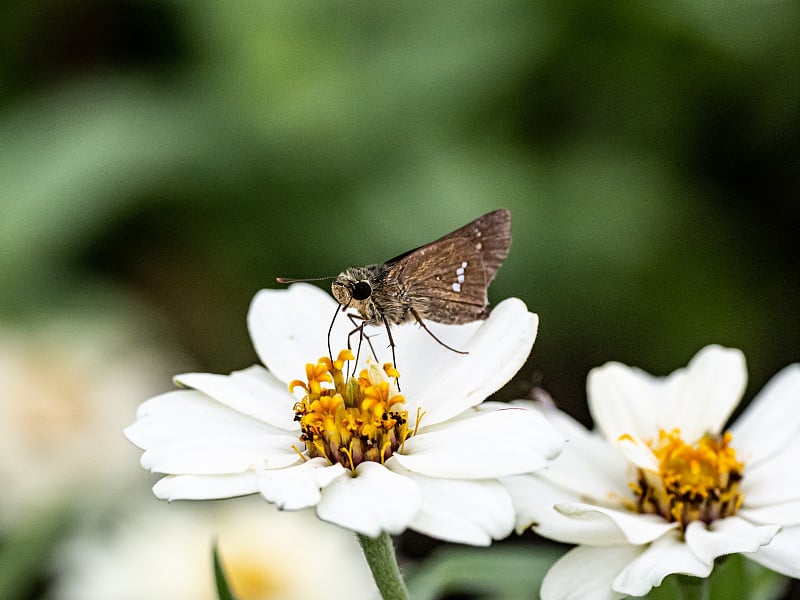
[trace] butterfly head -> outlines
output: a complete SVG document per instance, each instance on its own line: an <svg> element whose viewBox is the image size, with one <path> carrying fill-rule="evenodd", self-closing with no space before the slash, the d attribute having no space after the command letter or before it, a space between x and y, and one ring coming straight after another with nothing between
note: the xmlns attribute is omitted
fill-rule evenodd
<svg viewBox="0 0 800 600"><path fill-rule="evenodd" d="M333 280L331 288L333 296L342 307L348 307L357 310L366 320L371 322L375 320L376 312L373 295L373 282L366 272L360 272L364 269L351 268L343 272Z"/></svg>

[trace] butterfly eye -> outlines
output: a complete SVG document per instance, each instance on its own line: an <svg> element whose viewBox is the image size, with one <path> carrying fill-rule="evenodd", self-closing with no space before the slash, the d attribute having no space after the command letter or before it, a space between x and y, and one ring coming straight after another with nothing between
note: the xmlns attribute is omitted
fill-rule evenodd
<svg viewBox="0 0 800 600"><path fill-rule="evenodd" d="M356 300L364 300L370 297L372 292L372 288L370 284L366 281L359 281L354 284L352 294L352 298Z"/></svg>

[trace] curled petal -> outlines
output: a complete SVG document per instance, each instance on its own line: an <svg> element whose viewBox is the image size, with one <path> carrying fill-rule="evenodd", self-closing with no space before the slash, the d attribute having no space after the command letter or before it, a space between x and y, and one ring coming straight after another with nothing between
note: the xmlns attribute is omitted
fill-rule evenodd
<svg viewBox="0 0 800 600"><path fill-rule="evenodd" d="M678 527L678 523L666 521L660 517L654 515L638 514L623 510L615 510L593 505L578 503L566 503L556 505L555 509L563 515L585 523L590 527L594 527L593 522L599 519L612 521L625 536L630 544L642 544L656 540Z"/></svg>
<svg viewBox="0 0 800 600"><path fill-rule="evenodd" d="M556 510L554 506L566 503L579 504L581 496L559 487L548 480L538 475L524 475L500 479L510 493L517 517L516 529L519 534L530 527L538 534L563 543L602 545L622 544L628 541L618 526L610 519L605 518L589 520L573 518Z"/></svg>
<svg viewBox="0 0 800 600"><path fill-rule="evenodd" d="M679 533L675 532L656 540L617 575L612 586L615 591L633 596L641 596L646 594L654 587L659 586L667 575L677 573L702 577L708 577L713 567L699 559L681 539Z"/></svg>
<svg viewBox="0 0 800 600"><path fill-rule="evenodd" d="M697 521L690 523L685 533L685 539L687 544L698 558L707 564L712 565L715 558L723 555L744 552L752 552L769 543L780 529L778 525L755 526L738 517L730 517L715 521L708 526L701 522Z"/></svg>
<svg viewBox="0 0 800 600"><path fill-rule="evenodd" d="M616 546L579 546L569 551L552 566L544 578L540 592L542 600L561 600L565 599L584 600L617 600L627 595L613 590L612 584L618 573L643 552L647 546L618 545Z"/></svg>
<svg viewBox="0 0 800 600"><path fill-rule="evenodd" d="M800 527L788 527L778 532L769 544L763 546L755 552L743 554L748 558L772 570L792 578L800 578L800 553L798 549L800 545Z"/></svg>

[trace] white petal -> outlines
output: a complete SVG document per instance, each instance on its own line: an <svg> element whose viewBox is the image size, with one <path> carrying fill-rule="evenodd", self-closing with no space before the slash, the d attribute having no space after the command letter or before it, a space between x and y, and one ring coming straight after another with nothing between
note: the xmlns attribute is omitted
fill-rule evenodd
<svg viewBox="0 0 800 600"><path fill-rule="evenodd" d="M800 526L800 499L795 500L783 503L771 504L759 507L750 508L745 497L745 502L743 506L736 514L749 521L761 524L778 524L785 527Z"/></svg>
<svg viewBox="0 0 800 600"><path fill-rule="evenodd" d="M625 457L634 465L640 468L651 472L658 473L660 467L658 459L653 451L647 444L642 441L626 436L618 441L618 447Z"/></svg>
<svg viewBox="0 0 800 600"><path fill-rule="evenodd" d="M323 489L322 498L317 506L317 514L322 519L371 537L376 537L384 531L394 534L398 534L407 528L421 507L421 494L416 484L410 479L392 472L380 464L365 461L356 468L356 476L341 476Z"/></svg>
<svg viewBox="0 0 800 600"><path fill-rule="evenodd" d="M318 503L321 497L321 489L346 472L340 464L330 465L324 458L315 458L293 467L265 471L259 474L259 490L264 498L282 510L297 510L314 506Z"/></svg>
<svg viewBox="0 0 800 600"><path fill-rule="evenodd" d="M174 381L186 387L200 391L239 412L288 431L294 431L300 428L293 420L294 416L293 407L297 399L289 392L286 385L278 380L262 367L256 365L248 369L232 373L228 376L204 373L189 373L175 376Z"/></svg>
<svg viewBox="0 0 800 600"><path fill-rule="evenodd" d="M670 430L678 427L686 441L696 441L706 432L718 433L737 404L746 384L746 368L741 351L710 345L700 351L685 369L678 370L665 378L655 378L639 370L616 363L610 363L591 371L587 382L590 410L598 427L610 441L615 441L626 433L640 439L656 439L660 429Z"/></svg>
<svg viewBox="0 0 800 600"><path fill-rule="evenodd" d="M562 503L554 507L560 513L577 521L588 523L588 527L596 527L594 521L611 520L625 536L630 544L641 544L653 541L676 529L679 524L667 522L663 518L652 515L634 513L624 510L616 510L603 507L580 503Z"/></svg>
<svg viewBox="0 0 800 600"><path fill-rule="evenodd" d="M739 350L712 345L704 348L691 360L685 372L685 377L678 389L678 396L674 406L664 407L666 414L676 414L680 419L677 426L686 440L699 440L706 432L719 433L740 401L747 383L747 369L743 353Z"/></svg>
<svg viewBox="0 0 800 600"><path fill-rule="evenodd" d="M800 499L800 469L796 468L800 460L800 437L796 437L778 454L773 456L768 460L760 462L751 468L745 463L744 477L741 484L746 506L752 508L794 501Z"/></svg>
<svg viewBox="0 0 800 600"><path fill-rule="evenodd" d="M142 449L150 449L179 442L190 442L206 439L230 439L245 438L256 439L277 434L275 429L252 419L247 422L240 422L230 416L242 419L240 415L223 414L219 412L216 420L210 415L187 414L183 419L178 420L174 417L146 417L140 419L124 430L126 437ZM285 432L281 432L277 435L285 436Z"/></svg>
<svg viewBox="0 0 800 600"><path fill-rule="evenodd" d="M773 377L737 420L730 428L738 456L747 462L748 467L752 467L780 452L795 439L800 431L800 404L796 401L800 395L800 364L794 364L785 368Z"/></svg>
<svg viewBox="0 0 800 600"><path fill-rule="evenodd" d="M761 547L757 552L743 554L748 558L774 571L793 578L800 578L800 553L798 549L800 545L800 527L783 528L769 544Z"/></svg>
<svg viewBox="0 0 800 600"><path fill-rule="evenodd" d="M537 534L554 540L566 543L601 545L621 544L628 541L618 526L610 519L594 519L590 520L576 519L558 512L553 506L564 503L578 503L582 500L581 496L560 488L536 474L501 478L501 483L505 486L511 496L517 517L516 528L519 534L531 526Z"/></svg>
<svg viewBox="0 0 800 600"><path fill-rule="evenodd" d="M651 588L660 585L666 575L678 573L700 577L707 577L714 566L706 564L694 555L687 545L680 540L680 534L676 533L664 536L654 542L637 558L621 571L614 581L612 588L618 592L634 596L640 596L649 592Z"/></svg>
<svg viewBox="0 0 800 600"><path fill-rule="evenodd" d="M533 410L539 410L568 440L564 449L548 468L538 472L541 477L586 499L590 499L602 504L610 502L617 498L630 496L630 490L627 483L630 478L629 465L617 448L608 443L604 437L595 432L591 432L565 413L556 409L541 410L537 408L538 404L525 401L515 401L511 405L521 405Z"/></svg>
<svg viewBox="0 0 800 600"><path fill-rule="evenodd" d="M610 443L614 444L621 436L626 434L647 439L653 437L653 424L655 408L662 400L664 395L664 387L662 381L638 369L632 368L616 362L612 362L591 370L587 379L587 392L589 407L597 428Z"/></svg>
<svg viewBox="0 0 800 600"><path fill-rule="evenodd" d="M205 394L192 390L174 390L152 397L141 404L136 413L137 419L148 417L172 417L179 419L187 414L194 415L204 415L212 413L215 418L217 414L235 414L241 422L252 420L231 410Z"/></svg>
<svg viewBox="0 0 800 600"><path fill-rule="evenodd" d="M769 543L780 529L778 525L755 526L738 517L731 517L715 521L707 527L704 523L696 521L689 524L685 533L685 541L695 555L702 561L711 566L716 558L723 555L744 552L753 552L762 546Z"/></svg>
<svg viewBox="0 0 800 600"><path fill-rule="evenodd" d="M401 386L409 401L410 413L418 406L427 412L423 422L428 426L442 422L481 402L508 382L527 360L538 330L538 316L527 311L525 304L520 299L508 298L493 309L488 319L474 329L474 334L457 348L469 354L438 353L439 362L429 362L425 369L408 370L409 375L406 382L402 374L405 367L398 353L398 368L401 372Z"/></svg>
<svg viewBox="0 0 800 600"><path fill-rule="evenodd" d="M615 600L626 595L613 591L612 584L618 573L644 551L645 546L620 545L618 546L579 546L566 553L550 568L543 581L540 592L542 600Z"/></svg>
<svg viewBox="0 0 800 600"><path fill-rule="evenodd" d="M458 420L430 429L426 429L406 441L402 453L395 454L393 458L407 469L427 476L469 479L483 479L532 472L542 467L560 451L565 439L540 415L529 410L509 407L491 412L482 412L471 418Z"/></svg>
<svg viewBox="0 0 800 600"><path fill-rule="evenodd" d="M189 441L206 438L243 437L261 437L285 432L237 412L194 390L180 390L166 393L146 401L139 409L137 420L124 431L127 438L140 448L147 449L180 441Z"/></svg>
<svg viewBox="0 0 800 600"><path fill-rule="evenodd" d="M188 475L166 476L159 480L153 487L154 494L160 499L172 501L177 500L208 500L228 498L252 494L258 492L258 477L253 471L229 475L212 475L208 476Z"/></svg>
<svg viewBox="0 0 800 600"><path fill-rule="evenodd" d="M410 528L434 538L446 541L465 544L487 546L495 539L505 538L512 532L514 525L514 510L508 492L495 480L472 481L432 478L421 476L406 472L406 476L415 482L421 491L422 499L421 508L412 521Z"/></svg>
<svg viewBox="0 0 800 600"><path fill-rule="evenodd" d="M276 428L228 407L203 393L195 390L175 390L151 398L141 404L137 412L137 420L151 418L179 424L186 419L194 420L198 424L204 421L210 423L221 422L223 426L231 426L237 428L248 428L254 432L264 432L285 433L284 429Z"/></svg>
<svg viewBox="0 0 800 600"><path fill-rule="evenodd" d="M290 449L296 438L289 436L263 436L258 438L212 437L178 441L168 444L162 444L145 451L140 459L142 467L153 472L173 474L187 474L204 475L233 473L270 468L282 468L300 461L299 456Z"/></svg>
<svg viewBox="0 0 800 600"><path fill-rule="evenodd" d="M252 301L248 314L248 326L254 346L262 363L281 381L287 382L303 377L305 364L316 361L319 357L328 355L327 334L331 320L338 305L330 295L319 288L306 283L296 283L283 290L264 289L258 292ZM332 334L333 341L346 339L348 331L352 328L346 318L338 316ZM344 342L333 348L334 355Z"/></svg>

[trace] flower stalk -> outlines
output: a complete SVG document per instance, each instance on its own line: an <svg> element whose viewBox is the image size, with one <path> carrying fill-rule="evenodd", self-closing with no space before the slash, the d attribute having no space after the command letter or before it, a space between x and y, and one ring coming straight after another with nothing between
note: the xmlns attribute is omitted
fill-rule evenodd
<svg viewBox="0 0 800 600"><path fill-rule="evenodd" d="M408 600L410 597L402 577L397 561L391 536L387 532L383 532L375 538L360 534L357 535L358 539L383 600Z"/></svg>

